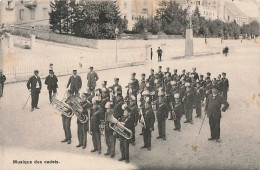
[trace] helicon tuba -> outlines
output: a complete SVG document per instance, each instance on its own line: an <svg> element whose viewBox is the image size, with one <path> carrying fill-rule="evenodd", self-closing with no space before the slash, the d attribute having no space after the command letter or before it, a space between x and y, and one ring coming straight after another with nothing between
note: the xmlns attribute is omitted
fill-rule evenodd
<svg viewBox="0 0 260 170"><path fill-rule="evenodd" d="M89 120L88 119L87 115L82 114L83 112L83 108L81 104L80 105L80 101L82 101L82 99L78 97L72 96L70 96L66 101L67 104L72 108L72 112L74 113L81 123L85 123Z"/></svg>
<svg viewBox="0 0 260 170"><path fill-rule="evenodd" d="M128 139L128 140L132 138L132 134L133 135L131 130L128 129L113 116L112 113L106 113L108 114L107 117L107 121L109 121L109 127L120 135L126 139Z"/></svg>
<svg viewBox="0 0 260 170"><path fill-rule="evenodd" d="M67 117L71 117L75 114L72 111L71 107L62 100L59 100L55 94L52 98L52 104L53 108L57 110L61 113Z"/></svg>

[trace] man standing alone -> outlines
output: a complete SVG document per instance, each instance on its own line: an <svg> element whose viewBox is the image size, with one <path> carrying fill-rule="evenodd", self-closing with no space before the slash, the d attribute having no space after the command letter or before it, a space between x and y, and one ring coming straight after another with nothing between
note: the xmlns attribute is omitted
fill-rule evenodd
<svg viewBox="0 0 260 170"><path fill-rule="evenodd" d="M58 80L56 76L54 74L53 70L49 70L49 74L46 78L45 83L47 86L47 88L49 92L49 100L51 104L52 101L52 95L55 95L57 92L58 85L57 84Z"/></svg>
<svg viewBox="0 0 260 170"><path fill-rule="evenodd" d="M90 90L92 95L93 95L94 97L95 93L96 82L99 78L96 72L94 70L93 72L93 67L88 68L90 69L90 72L87 74L88 86Z"/></svg>
<svg viewBox="0 0 260 170"><path fill-rule="evenodd" d="M39 71L35 69L34 74L32 77L31 76L27 83L27 87L29 91L30 93L31 91L31 111L33 111L35 109L39 109L38 104L39 96L42 86L40 77L38 75Z"/></svg>
<svg viewBox="0 0 260 170"><path fill-rule="evenodd" d="M0 69L0 86L1 90L0 88L1 93L0 94L0 98L3 97L4 83L6 80L6 79L5 75L1 74L4 72Z"/></svg>
<svg viewBox="0 0 260 170"><path fill-rule="evenodd" d="M205 109L206 113L209 118L209 122L210 126L211 136L208 140L215 140L218 142L220 142L221 141L220 136L220 126L221 114L221 110L224 112L226 111L229 106L229 103L224 100L218 93L218 91L217 87L213 87L212 92L213 93L209 95L207 99ZM225 106L221 109L221 106L223 105Z"/></svg>
<svg viewBox="0 0 260 170"><path fill-rule="evenodd" d="M161 59L163 51L160 49L160 48L159 46L157 51L158 57L158 62L163 61Z"/></svg>

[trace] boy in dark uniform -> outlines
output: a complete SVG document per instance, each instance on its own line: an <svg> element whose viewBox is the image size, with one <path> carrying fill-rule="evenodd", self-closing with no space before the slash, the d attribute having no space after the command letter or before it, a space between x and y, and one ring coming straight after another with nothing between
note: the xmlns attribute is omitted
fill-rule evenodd
<svg viewBox="0 0 260 170"><path fill-rule="evenodd" d="M181 102L180 95L181 94L177 93L174 95L175 101L174 106L174 110L176 117L175 121L174 119L174 123L175 127L174 130L176 130L180 131L181 129L181 118L184 113L184 111L183 106Z"/></svg>

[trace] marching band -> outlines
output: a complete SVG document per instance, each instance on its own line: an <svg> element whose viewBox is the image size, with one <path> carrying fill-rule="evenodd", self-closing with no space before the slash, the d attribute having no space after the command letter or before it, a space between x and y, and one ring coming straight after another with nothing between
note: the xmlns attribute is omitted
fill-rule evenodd
<svg viewBox="0 0 260 170"><path fill-rule="evenodd" d="M129 145L135 146L135 129L139 122L141 125L144 144L141 148L145 148L151 151L151 136L156 121L158 125L158 139L166 140L166 120L173 120L175 128L173 130L181 132L181 119L184 114L186 119L183 123L188 123L193 124L193 109L196 113L196 118L201 118L202 114L202 107L204 107L210 120L211 134L210 140L220 141L220 119L219 112L221 105L225 105L224 111L228 108L227 98L227 94L229 87L229 83L225 72L217 78L211 79L211 73L207 73L207 76L204 81L204 76L197 73L195 67L191 73L184 70L179 76L176 68L172 74L169 67L166 68L166 72L162 72L162 66L159 66L157 74L152 68L150 74L146 80L146 74L142 74L140 82L136 79L136 73L132 73L132 77L129 83L126 87L128 89L124 98L122 87L119 83L119 78L114 78L114 83L111 87L107 87L107 81L102 81L102 88L96 88L96 82L99 78L91 66L88 75L88 89L81 94L79 94L82 84L81 76L77 75L77 70L73 70L73 74L69 79L67 86L68 90L63 99L59 99L56 93L58 79L54 74L53 70L50 70L50 74L45 81L51 96L50 101L53 107L61 113L65 139L61 141L71 145L71 119L74 114L77 118L77 123L78 143L77 148L85 149L87 145L87 131L92 135L93 149L91 152L97 152L101 155L101 135L105 136L107 151L104 155L113 158L115 155L116 141L120 140L121 161L129 162ZM27 84L28 89L32 89L32 110L37 107L38 99L35 99L39 93L41 86L40 78L38 76L38 71L34 71L35 75L31 77Z"/></svg>

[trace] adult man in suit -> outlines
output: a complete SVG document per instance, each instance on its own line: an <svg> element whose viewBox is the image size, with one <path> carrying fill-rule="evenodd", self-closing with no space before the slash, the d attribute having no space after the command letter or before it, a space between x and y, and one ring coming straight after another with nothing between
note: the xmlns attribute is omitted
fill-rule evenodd
<svg viewBox="0 0 260 170"><path fill-rule="evenodd" d="M42 85L40 77L38 76L39 72L40 71L36 70L34 71L34 75L30 77L27 83L27 87L30 92L31 92L31 111L33 111L35 109L39 109L38 105L40 90L41 92Z"/></svg>
<svg viewBox="0 0 260 170"><path fill-rule="evenodd" d="M56 76L54 74L53 70L49 70L49 74L46 78L45 83L47 86L47 88L49 92L49 100L51 104L52 101L52 95L55 95L57 93L58 83L57 85L58 80Z"/></svg>
<svg viewBox="0 0 260 170"><path fill-rule="evenodd" d="M222 86L223 98L226 102L227 100L227 93L229 90L229 82L227 78L226 77L226 73L222 73L222 78L223 76L222 81Z"/></svg>
<svg viewBox="0 0 260 170"><path fill-rule="evenodd" d="M122 87L119 83L119 78L114 78L114 83L112 87L113 92L114 96L118 91L122 91Z"/></svg>
<svg viewBox="0 0 260 170"><path fill-rule="evenodd" d="M0 91L1 89L0 98L3 96L4 86L4 82L6 81L6 77L7 76L3 75L3 72L0 68L0 87L1 85L0 89L1 87Z"/></svg>
<svg viewBox="0 0 260 170"><path fill-rule="evenodd" d="M151 148L151 133L154 129L155 118L154 111L153 111L149 97L146 97L145 101L144 108L143 116L145 125L143 126L142 130L143 132L144 146L140 148L147 148L150 152Z"/></svg>
<svg viewBox="0 0 260 170"><path fill-rule="evenodd" d="M96 95L95 94L96 80L97 82L99 78L97 73L93 70L95 68L91 67L90 68L89 67L90 71L87 75L88 84L87 85L88 87L91 91L92 95Z"/></svg>
<svg viewBox="0 0 260 170"><path fill-rule="evenodd" d="M162 61L162 60L161 57L162 59L162 54L163 52L159 46L157 51L158 57L158 62Z"/></svg>
<svg viewBox="0 0 260 170"><path fill-rule="evenodd" d="M193 72L190 74L194 76L193 78L195 79L196 80L194 81L199 80L199 76L197 72L196 71L196 67L194 67L192 68Z"/></svg>
<svg viewBox="0 0 260 170"><path fill-rule="evenodd" d="M137 99L137 95L139 91L139 81L135 78L136 74L137 73L132 73L131 84L132 89L132 93Z"/></svg>
<svg viewBox="0 0 260 170"><path fill-rule="evenodd" d="M184 106L184 110L186 118L186 121L183 123L189 123L193 124L192 117L193 107L193 105L194 101L193 103L194 98L193 93L191 91L190 83L187 83L185 84L186 90L184 94L184 96L182 100Z"/></svg>
<svg viewBox="0 0 260 170"><path fill-rule="evenodd" d="M76 95L77 97L82 86L82 80L80 76L78 75L77 74L77 70L73 70L73 74L69 79L68 83L67 84L67 88L71 87L70 88L70 90L69 91L71 95Z"/></svg>
<svg viewBox="0 0 260 170"><path fill-rule="evenodd" d="M210 129L211 133L211 137L207 140L215 140L218 142L220 142L221 141L220 136L220 126L221 114L221 110L224 112L226 111L229 106L229 103L222 98L218 93L218 90L216 86L214 86L212 90L212 94L209 95L206 102L205 111L209 119ZM225 106L221 109L222 105L224 105Z"/></svg>

